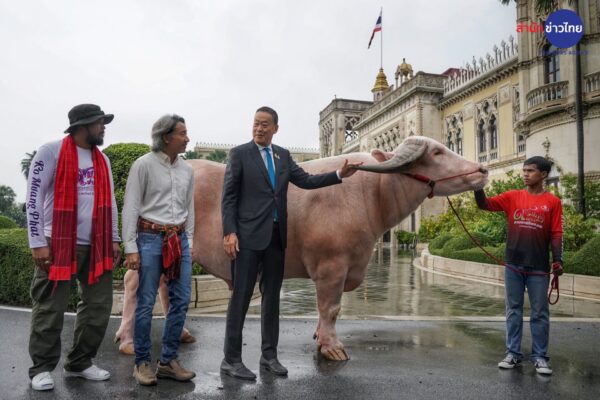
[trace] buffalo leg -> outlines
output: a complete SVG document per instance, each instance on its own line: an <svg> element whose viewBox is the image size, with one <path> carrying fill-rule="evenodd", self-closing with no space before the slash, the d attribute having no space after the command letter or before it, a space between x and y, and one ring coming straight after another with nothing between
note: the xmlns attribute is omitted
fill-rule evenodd
<svg viewBox="0 0 600 400"><path fill-rule="evenodd" d="M137 271L132 270L128 270L124 277L124 289L123 310L121 324L115 335L115 342L120 341L119 350L122 354L130 355L134 354L133 340L135 312L137 304L137 291L139 283L139 276ZM158 292L164 315L166 315L170 304L169 300L168 287L162 275ZM196 339L191 334L188 329L184 327L181 336L182 342L187 343L195 342Z"/></svg>
<svg viewBox="0 0 600 400"><path fill-rule="evenodd" d="M136 307L137 305L137 290L139 282L137 271L132 270L128 270L124 277L124 287L123 310L121 324L115 335L115 342L120 341L119 350L122 354L132 355L134 354L133 341L133 325Z"/></svg>
<svg viewBox="0 0 600 400"><path fill-rule="evenodd" d="M341 308L341 297L343 292L345 276L340 273L340 268L323 268L319 266L317 279L315 280L317 296L317 304L319 316L319 320L316 333L317 347L321 353L326 359L340 361L348 360L349 356L345 350L343 345L339 340L336 333L335 324Z"/></svg>

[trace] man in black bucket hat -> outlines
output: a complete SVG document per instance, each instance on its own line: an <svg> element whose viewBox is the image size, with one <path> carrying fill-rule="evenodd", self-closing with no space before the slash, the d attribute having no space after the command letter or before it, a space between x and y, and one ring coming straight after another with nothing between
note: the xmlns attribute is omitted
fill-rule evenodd
<svg viewBox="0 0 600 400"><path fill-rule="evenodd" d="M97 147L103 144L105 125L112 121L113 115L104 113L98 105L83 104L73 107L68 114L70 126L66 130L67 135L62 139L41 145L32 162L28 179L26 208L29 244L36 267L31 285L32 311L29 351L33 364L29 370L32 388L36 390L49 390L55 387L51 374L61 358L61 336L64 314L68 306L72 280L75 276L79 282L81 300L78 304L73 344L63 365L66 377L77 377L99 381L109 379L111 373L94 365L92 361L103 339L109 320L112 304L112 271L120 256L116 201L109 159Z"/></svg>
<svg viewBox="0 0 600 400"><path fill-rule="evenodd" d="M63 133L73 133L77 126L86 125L91 124L103 118L104 124L109 124L113 120L114 116L113 114L105 114L98 105L91 104L81 104L74 107L69 111L68 115L70 126Z"/></svg>

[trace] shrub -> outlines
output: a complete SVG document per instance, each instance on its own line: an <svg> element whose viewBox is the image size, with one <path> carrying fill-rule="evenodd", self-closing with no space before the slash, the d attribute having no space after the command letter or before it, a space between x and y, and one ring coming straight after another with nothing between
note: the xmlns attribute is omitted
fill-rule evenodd
<svg viewBox="0 0 600 400"><path fill-rule="evenodd" d="M403 244L412 244L414 241L416 237L416 233L402 230L397 230L399 231L395 231L395 233L398 243Z"/></svg>
<svg viewBox="0 0 600 400"><path fill-rule="evenodd" d="M598 255L600 252L600 234L591 239L578 251L571 258L570 262L565 263L565 270L570 273L600 276L600 259Z"/></svg>
<svg viewBox="0 0 600 400"><path fill-rule="evenodd" d="M29 294L29 290L33 274L33 263L30 250L28 246L27 233L26 229L4 229L0 231L0 303L12 305L31 305L31 300Z"/></svg>
<svg viewBox="0 0 600 400"><path fill-rule="evenodd" d="M4 304L22 306L31 306L32 302L30 296L30 287L33 276L34 269L34 265L30 249L28 244L27 229L17 228L19 229L10 229L0 230L0 303ZM76 305L79 300L76 281L73 279L68 309L72 311L76 309Z"/></svg>
<svg viewBox="0 0 600 400"><path fill-rule="evenodd" d="M454 237L446 242L443 247L443 251L457 251L469 249L473 248L477 246L472 240L465 232ZM472 236L476 239L479 244L483 246L490 245L492 242L492 238L484 233L476 232L471 232Z"/></svg>
<svg viewBox="0 0 600 400"><path fill-rule="evenodd" d="M109 146L103 151L110 160L115 190L115 196L117 203L118 209L122 211L125 190L127 179L131 166L136 159L147 153L151 150L149 145L137 143L118 143Z"/></svg>
<svg viewBox="0 0 600 400"><path fill-rule="evenodd" d="M449 233L442 233L442 234L438 236L434 239L430 241L429 246L429 250L438 250L442 248L448 240L452 239L453 235Z"/></svg>
<svg viewBox="0 0 600 400"><path fill-rule="evenodd" d="M0 215L0 229L12 229L17 228L17 224L10 218L6 216Z"/></svg>
<svg viewBox="0 0 600 400"><path fill-rule="evenodd" d="M563 232L564 230L563 239L563 245L565 250L572 251L576 251L582 248L583 245L594 236L596 228L597 222L595 219L590 219L584 220L582 215L577 212L573 207L569 206L563 207L564 221Z"/></svg>

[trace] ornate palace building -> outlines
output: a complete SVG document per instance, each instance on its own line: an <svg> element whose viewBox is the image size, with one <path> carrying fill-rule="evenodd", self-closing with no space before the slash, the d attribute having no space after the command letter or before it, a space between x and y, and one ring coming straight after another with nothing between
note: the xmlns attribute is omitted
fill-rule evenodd
<svg viewBox="0 0 600 400"><path fill-rule="evenodd" d="M194 151L198 153L201 158L205 158L216 150L221 150L228 154L230 149L236 146L232 144L224 144L210 143L198 142L194 147ZM292 157L297 163L308 161L319 158L319 150L315 148L286 147L289 150Z"/></svg>
<svg viewBox="0 0 600 400"><path fill-rule="evenodd" d="M334 99L320 113L320 157L355 152L369 152L373 147L392 152L407 136L422 135L434 138L468 159L481 162L489 169L491 179L504 177L508 170L520 170L525 159L535 155L547 156L555 162L556 168L550 175L556 181L559 174L577 174L577 157L575 107L576 57L574 49L557 49L549 43L543 33L517 29L518 24L542 24L548 15L537 15L532 0L518 0L515 35L492 47L490 52L459 68L450 68L440 74L413 72L412 66L403 61L394 73L394 84L390 85L382 68L378 72L372 92L373 101ZM600 147L600 0L580 0L580 13L584 26L584 35L580 43L581 76L583 88L584 116L585 170L587 178L597 178L600 173L600 158L596 153ZM444 202L439 198L426 201L412 216L401 223L396 229L417 231L422 218L437 214L445 208ZM560 6L568 9L568 2L564 0Z"/></svg>

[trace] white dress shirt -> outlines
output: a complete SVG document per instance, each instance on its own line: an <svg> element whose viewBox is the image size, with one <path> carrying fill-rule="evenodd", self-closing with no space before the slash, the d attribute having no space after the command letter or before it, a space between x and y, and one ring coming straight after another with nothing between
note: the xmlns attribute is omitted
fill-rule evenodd
<svg viewBox="0 0 600 400"><path fill-rule="evenodd" d="M139 217L143 218L158 224L179 225L185 223L185 228L190 248L193 246L194 222L194 188L193 181L194 175L192 167L179 157L172 164L169 156L162 152L151 152L137 159L131 167L127 182L122 217L122 235L126 254L138 252L136 241L138 221Z"/></svg>

